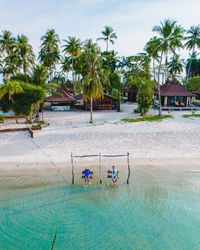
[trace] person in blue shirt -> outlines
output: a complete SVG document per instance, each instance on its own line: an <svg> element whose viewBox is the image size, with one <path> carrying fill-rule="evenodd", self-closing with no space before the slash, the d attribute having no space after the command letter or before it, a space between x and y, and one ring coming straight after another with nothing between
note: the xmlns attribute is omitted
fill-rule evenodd
<svg viewBox="0 0 200 250"><path fill-rule="evenodd" d="M92 172L89 168L87 168L82 172L84 175L85 183L88 182L89 184L89 177Z"/></svg>

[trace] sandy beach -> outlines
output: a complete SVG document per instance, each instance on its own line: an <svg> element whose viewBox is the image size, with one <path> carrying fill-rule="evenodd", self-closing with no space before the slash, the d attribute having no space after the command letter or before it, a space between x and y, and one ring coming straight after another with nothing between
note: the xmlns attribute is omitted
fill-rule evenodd
<svg viewBox="0 0 200 250"><path fill-rule="evenodd" d="M70 168L70 155L72 151L74 155L97 154L100 152L103 154L123 154L130 153L131 161L131 165L153 165L151 166L161 165L168 162L168 165L176 165L176 161L182 164L189 164L193 162L197 165L200 164L200 121L198 118L186 119L181 116L184 114L191 114L191 111L175 111L170 113L175 118L163 120L162 122L121 123L120 118L138 117L138 114L133 114L133 110L137 105L129 103L121 105L121 112L111 111L98 111L94 112L94 125L89 125L89 112L80 111L62 112L44 112L44 120L50 123L50 126L35 132L35 138L31 138L27 132L0 133L0 167L1 173L7 169L36 169L42 171L41 169L60 168ZM77 160L76 164L84 166L90 163L94 165L98 160L92 159ZM122 165L126 165L126 159L112 159L112 161ZM155 114L159 111L151 109L148 113ZM106 159L103 164L112 164L111 161ZM163 112L165 115L169 112Z"/></svg>

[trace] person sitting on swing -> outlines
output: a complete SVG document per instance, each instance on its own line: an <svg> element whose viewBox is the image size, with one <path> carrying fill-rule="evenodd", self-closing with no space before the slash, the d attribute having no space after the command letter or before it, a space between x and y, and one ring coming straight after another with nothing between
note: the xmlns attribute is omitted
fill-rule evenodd
<svg viewBox="0 0 200 250"><path fill-rule="evenodd" d="M111 169L112 175L112 180L114 184L115 185L118 179L118 171L116 167L114 166L112 166L112 171Z"/></svg>
<svg viewBox="0 0 200 250"><path fill-rule="evenodd" d="M88 182L89 184L89 179L90 175L92 172L88 167L82 172L84 175L85 183Z"/></svg>

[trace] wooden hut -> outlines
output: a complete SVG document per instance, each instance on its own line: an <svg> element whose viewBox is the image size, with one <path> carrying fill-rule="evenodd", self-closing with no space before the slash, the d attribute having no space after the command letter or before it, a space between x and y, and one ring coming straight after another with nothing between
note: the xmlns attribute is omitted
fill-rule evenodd
<svg viewBox="0 0 200 250"><path fill-rule="evenodd" d="M124 85L123 92L123 99L131 102L136 102L136 101L138 90L137 86L133 86L129 83L128 82Z"/></svg>
<svg viewBox="0 0 200 250"><path fill-rule="evenodd" d="M51 104L51 108L52 110L61 111L69 110L71 106L73 106L76 100L73 94L71 94L64 84L61 84L59 88L57 89L56 93L46 98L46 102L50 102Z"/></svg>
<svg viewBox="0 0 200 250"><path fill-rule="evenodd" d="M196 95L192 93L185 90L184 86L182 86L175 80L173 81L168 81L163 85L160 86L161 104L162 106L169 107L185 107L191 104L191 98ZM155 91L156 98L158 99L158 87Z"/></svg>
<svg viewBox="0 0 200 250"><path fill-rule="evenodd" d="M116 109L116 102L112 96L108 94L104 93L103 97L97 100L94 100L93 103L93 110L111 110ZM76 101L81 103L85 110L89 110L90 108L90 101L84 101L83 94L78 94L80 95L75 96Z"/></svg>

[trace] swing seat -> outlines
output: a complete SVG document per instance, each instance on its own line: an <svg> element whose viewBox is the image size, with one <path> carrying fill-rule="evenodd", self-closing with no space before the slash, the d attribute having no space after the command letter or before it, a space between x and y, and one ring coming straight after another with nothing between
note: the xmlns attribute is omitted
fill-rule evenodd
<svg viewBox="0 0 200 250"><path fill-rule="evenodd" d="M93 172L92 170L89 176L90 179L93 179ZM85 178L84 172L82 172L82 177L80 178Z"/></svg>

